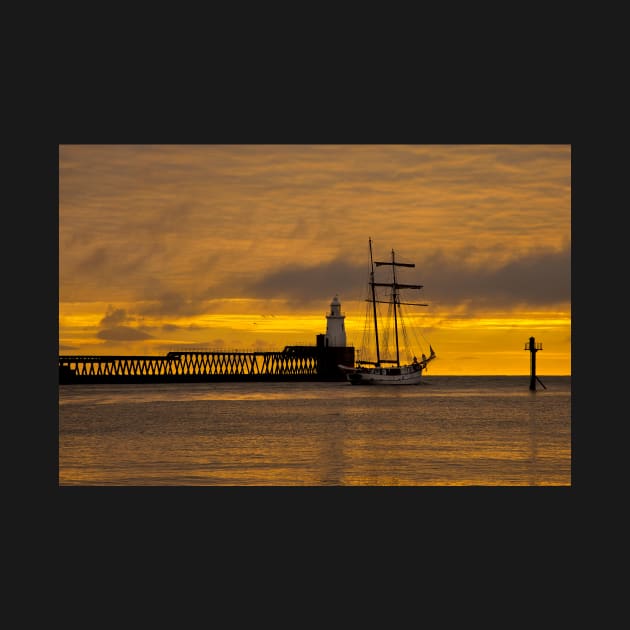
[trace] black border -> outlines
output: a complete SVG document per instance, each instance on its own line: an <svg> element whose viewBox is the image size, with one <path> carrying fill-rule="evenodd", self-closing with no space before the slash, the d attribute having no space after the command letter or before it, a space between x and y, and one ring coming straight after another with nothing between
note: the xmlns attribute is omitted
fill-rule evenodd
<svg viewBox="0 0 630 630"><path fill-rule="evenodd" d="M449 540L453 548L508 541L511 549L524 548L548 535L565 540L574 515L575 498L583 480L578 472L577 405L573 402L573 482L571 488L424 488L67 488L58 486L58 424L51 420L58 415L58 144L85 143L333 143L572 144L572 184L582 153L572 141L574 131L570 92L563 93L566 81L549 89L553 82L537 83L535 75L491 78L480 82L458 73L443 77L445 89L434 83L423 89L421 66L403 82L384 86L361 81L338 91L343 82L331 84L302 81L275 92L276 83L250 82L231 92L228 85L209 92L170 85L158 90L133 89L85 86L91 98L64 99L65 114L54 124L53 139L38 151L38 222L37 245L46 261L38 267L38 286L47 287L45 297L32 290L30 312L42 312L41 301L48 314L37 321L44 334L45 360L44 390L44 410L37 413L47 436L45 451L54 508L65 543L76 549L77 541L112 542L128 547L139 540L155 540L165 547L191 544L190 540L218 544L217 535L224 534L242 546L294 543L302 551L324 541L365 542L368 548L402 540L413 550L431 545L426 533L434 534L441 545ZM572 237L575 244L579 202L572 194ZM572 319L578 304L576 282L572 282ZM572 384L575 392L579 367L572 358ZM32 382L23 395L25 400L32 400Z"/></svg>

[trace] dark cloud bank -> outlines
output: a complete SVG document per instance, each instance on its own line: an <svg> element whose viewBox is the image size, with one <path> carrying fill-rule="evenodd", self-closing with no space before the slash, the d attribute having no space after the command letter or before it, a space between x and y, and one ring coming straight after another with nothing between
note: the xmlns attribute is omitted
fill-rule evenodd
<svg viewBox="0 0 630 630"><path fill-rule="evenodd" d="M520 304L543 307L570 302L571 298L571 256L570 247L562 251L544 251L528 255L496 267L472 267L455 258L447 258L438 252L430 256L413 270L404 270L399 277L400 282L415 282L426 285L423 293L436 302L452 305L468 303L486 307L499 307L508 309ZM363 298L365 291L361 292L367 281L367 267L352 266L340 259L317 267L298 267L269 274L250 283L246 288L246 294L251 297L266 298L285 298L288 302L310 304L328 300L336 293L347 300Z"/></svg>
<svg viewBox="0 0 630 630"><path fill-rule="evenodd" d="M426 288L419 294L406 296L442 308L465 307L470 314L485 309L511 310L522 306L545 309L571 302L571 251L568 247L561 251L542 251L530 254L501 265L473 266L465 262L467 257L465 251L458 257L448 257L440 252L433 253L414 269L400 269L399 281L423 284ZM351 265L340 258L316 267L295 266L252 279L212 288L213 295L265 299L284 299L293 310L326 308L331 298L337 293L343 302L366 299L367 293L368 265ZM206 301L210 291L206 288L201 295L187 298L183 295L167 292L154 295L155 302L144 306L140 316L148 314L160 317L167 317L208 313L210 307ZM99 338L114 341L132 341L152 338L151 334L136 327L138 317L111 306L102 320ZM175 325L166 323L173 329Z"/></svg>

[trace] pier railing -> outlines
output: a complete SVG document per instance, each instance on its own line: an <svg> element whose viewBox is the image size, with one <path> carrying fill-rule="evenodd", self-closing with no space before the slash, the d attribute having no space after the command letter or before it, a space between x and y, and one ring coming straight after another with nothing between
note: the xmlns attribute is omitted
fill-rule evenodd
<svg viewBox="0 0 630 630"><path fill-rule="evenodd" d="M75 356L63 355L59 356L59 368L75 376L188 376L213 375L314 375L318 373L318 363L316 354L309 355L280 352L170 352L164 356Z"/></svg>

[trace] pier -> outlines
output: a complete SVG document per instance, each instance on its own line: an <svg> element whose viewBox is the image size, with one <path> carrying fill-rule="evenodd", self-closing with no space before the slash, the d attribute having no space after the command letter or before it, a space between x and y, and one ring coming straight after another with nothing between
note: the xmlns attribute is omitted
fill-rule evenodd
<svg viewBox="0 0 630 630"><path fill-rule="evenodd" d="M315 345L286 345L282 351L261 352L221 351L171 351L164 355L145 355L141 356L123 355L59 355L59 384L175 383L237 381L346 381L346 374L338 368L338 364L353 367L355 360L355 348L347 345L344 324L345 315L341 311L341 305L337 294L330 303L330 310L326 317L327 323L326 334L316 334Z"/></svg>
<svg viewBox="0 0 630 630"><path fill-rule="evenodd" d="M98 383L160 383L183 382L256 381L326 381L345 380L345 375L338 369L337 364L354 365L354 347L329 347L319 343L321 335L316 346L286 346L282 351L274 352L171 352L161 356L102 355L92 356L59 355L59 384Z"/></svg>

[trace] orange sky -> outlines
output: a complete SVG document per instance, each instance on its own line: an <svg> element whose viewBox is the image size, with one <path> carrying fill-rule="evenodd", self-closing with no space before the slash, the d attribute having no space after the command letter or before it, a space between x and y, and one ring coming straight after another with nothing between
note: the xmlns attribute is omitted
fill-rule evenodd
<svg viewBox="0 0 630 630"><path fill-rule="evenodd" d="M433 346L439 358L429 365L428 375L529 374L529 353L523 350L530 335L544 345L536 360L538 375L571 374L571 145L60 145L59 154L59 354L162 354L175 348L277 350L292 343L314 344L316 335L324 332L331 298L338 293L344 314L349 345L359 346L362 336L369 236L374 240L375 258L383 259L394 247L399 260L416 264L405 280L425 285L420 300L430 305L416 311L419 335Z"/></svg>

